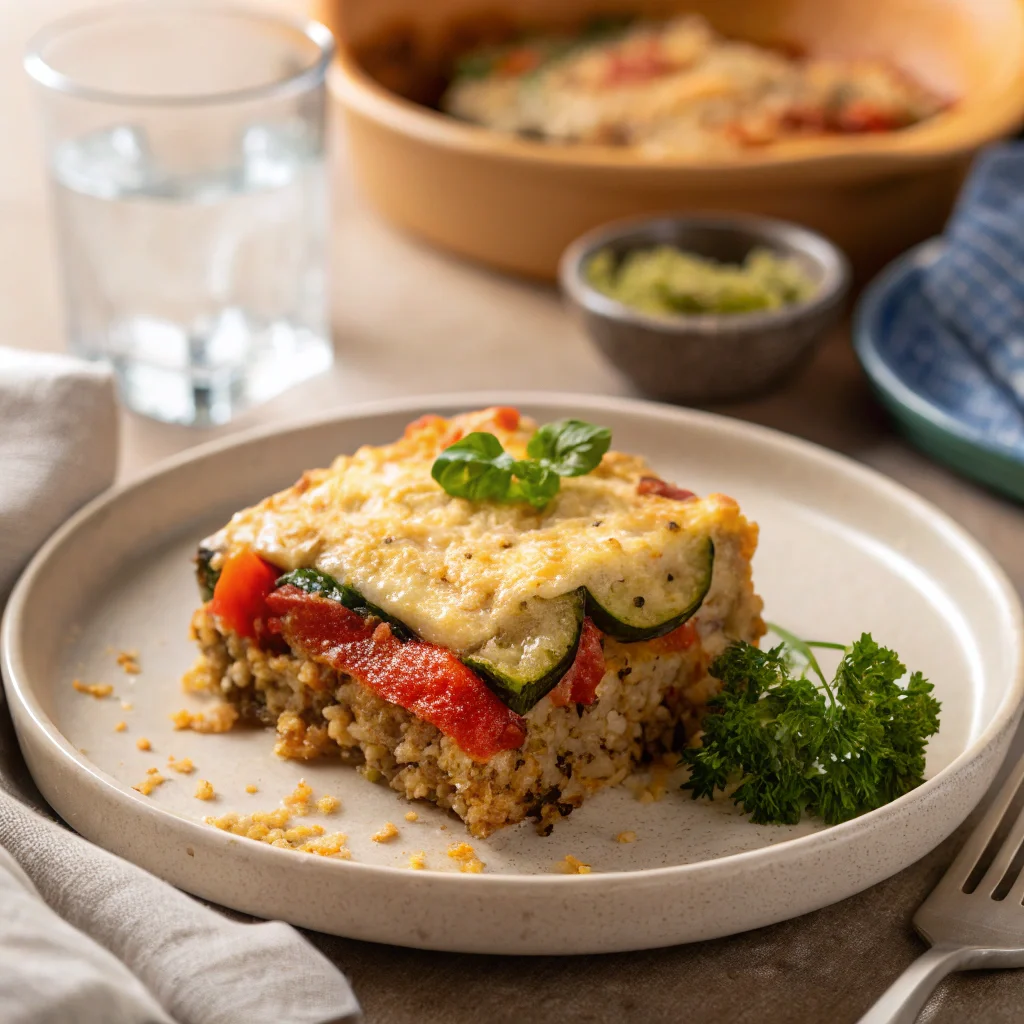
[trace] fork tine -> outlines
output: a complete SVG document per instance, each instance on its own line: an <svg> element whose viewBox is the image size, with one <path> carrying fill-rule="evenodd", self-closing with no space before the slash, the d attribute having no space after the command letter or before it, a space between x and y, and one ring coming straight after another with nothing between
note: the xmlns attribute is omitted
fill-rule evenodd
<svg viewBox="0 0 1024 1024"><path fill-rule="evenodd" d="M1023 869L1014 884L1005 897L1004 902L1008 905L1017 904L1018 906L1024 903L1024 871Z"/></svg>
<svg viewBox="0 0 1024 1024"><path fill-rule="evenodd" d="M977 885L975 891L981 894L990 895L997 887L1009 868L1018 851L1024 838L1024 807L1016 817L993 861Z"/></svg>
<svg viewBox="0 0 1024 1024"><path fill-rule="evenodd" d="M1024 779L1024 759L1021 759L1013 769L982 819L970 835L937 887L944 889L954 888L960 890L970 875L972 870L981 857L1014 799Z"/></svg>

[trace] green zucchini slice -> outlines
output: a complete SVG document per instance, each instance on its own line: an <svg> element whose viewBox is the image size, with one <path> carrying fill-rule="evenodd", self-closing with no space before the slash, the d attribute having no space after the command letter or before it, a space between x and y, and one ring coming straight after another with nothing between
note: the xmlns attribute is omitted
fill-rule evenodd
<svg viewBox="0 0 1024 1024"><path fill-rule="evenodd" d="M560 681L574 661L580 639L585 611L585 594L581 588L554 599L532 599L510 628L489 640L474 652L463 657L464 663L478 673L493 692L510 708L519 714L525 714Z"/></svg>
<svg viewBox="0 0 1024 1024"><path fill-rule="evenodd" d="M628 579L611 579L604 583L591 585L586 592L586 613L603 633L621 642L635 642L653 639L667 634L682 624L699 609L711 585L714 559L714 546L710 537L702 537L673 560L666 559L658 579L649 587L641 587Z"/></svg>
<svg viewBox="0 0 1024 1024"><path fill-rule="evenodd" d="M212 568L212 559L220 552L216 549L208 547L204 541L200 545L194 558L196 569L196 577L202 599L205 602L212 599L215 587L220 575L220 570Z"/></svg>
<svg viewBox="0 0 1024 1024"><path fill-rule="evenodd" d="M406 625L363 597L357 589L347 584L340 583L332 576L313 568L300 568L286 573L277 580L277 586L291 584L308 593L321 596L337 602L365 618L374 617L386 622L390 625L395 636L404 641L413 638L414 634Z"/></svg>

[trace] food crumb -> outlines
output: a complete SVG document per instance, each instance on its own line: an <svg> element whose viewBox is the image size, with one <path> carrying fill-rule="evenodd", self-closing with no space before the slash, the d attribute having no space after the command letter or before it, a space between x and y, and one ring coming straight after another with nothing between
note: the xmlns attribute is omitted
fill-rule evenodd
<svg viewBox="0 0 1024 1024"><path fill-rule="evenodd" d="M122 701L121 706L122 710L129 711L133 710L133 704L128 701Z"/></svg>
<svg viewBox="0 0 1024 1024"><path fill-rule="evenodd" d="M196 799L207 801L215 798L215 793L213 785L207 780L200 779L194 795Z"/></svg>
<svg viewBox="0 0 1024 1024"><path fill-rule="evenodd" d="M418 813L414 811L410 811L405 814L405 820L409 822L414 822L418 820Z"/></svg>
<svg viewBox="0 0 1024 1024"><path fill-rule="evenodd" d="M127 727L127 723L124 721L120 721L115 724L114 729L115 732L122 732L126 731Z"/></svg>
<svg viewBox="0 0 1024 1024"><path fill-rule="evenodd" d="M206 713L193 713L184 708L170 716L176 730L184 730L188 729L201 733L223 733L229 731L238 719L238 711L229 704L223 702L214 706Z"/></svg>
<svg viewBox="0 0 1024 1024"><path fill-rule="evenodd" d="M158 774L159 770L156 766L152 766L146 769L148 775L153 775Z"/></svg>
<svg viewBox="0 0 1024 1024"><path fill-rule="evenodd" d="M284 798L282 803L294 816L306 816L309 812L309 802L313 792L312 788L304 779L300 779L293 792Z"/></svg>
<svg viewBox="0 0 1024 1024"><path fill-rule="evenodd" d="M91 696L96 699L103 699L109 696L113 693L113 685L104 683L87 684L76 678L72 682L72 686L77 692Z"/></svg>
<svg viewBox="0 0 1024 1024"><path fill-rule="evenodd" d="M395 824L391 822L386 822L382 828L371 837L374 842L381 843L385 843L391 841L399 835L399 830Z"/></svg>
<svg viewBox="0 0 1024 1024"><path fill-rule="evenodd" d="M410 856L409 861L409 868L415 870L424 870L426 867L426 858L425 851L418 851Z"/></svg>
<svg viewBox="0 0 1024 1024"><path fill-rule="evenodd" d="M209 817L204 819L205 823L232 834L278 847L325 857L347 860L351 859L351 853L345 845L348 836L341 832L326 834L322 826L314 825L289 826L292 814L288 807L282 806L271 812L256 812L243 816L233 812L219 818Z"/></svg>
<svg viewBox="0 0 1024 1024"><path fill-rule="evenodd" d="M328 815L334 813L339 809L340 801L332 795L324 795L316 801L317 810L322 814Z"/></svg>
<svg viewBox="0 0 1024 1024"><path fill-rule="evenodd" d="M464 873L481 873L485 867L485 863L477 858L473 847L469 843L462 842L450 844L447 853L448 857L459 862L459 870Z"/></svg>
<svg viewBox="0 0 1024 1024"><path fill-rule="evenodd" d="M136 675L142 672L138 662L138 652L134 650L125 650L118 653L116 659L117 663L123 670L127 674Z"/></svg>
<svg viewBox="0 0 1024 1024"><path fill-rule="evenodd" d="M567 855L564 859L558 863L558 867L561 872L567 874L587 874L591 873L591 866L581 861L572 855Z"/></svg>
<svg viewBox="0 0 1024 1024"><path fill-rule="evenodd" d="M619 833L615 838L618 843L632 843L636 841L637 837L635 832L631 830L627 830Z"/></svg>
<svg viewBox="0 0 1024 1024"><path fill-rule="evenodd" d="M136 742L136 747L141 751L148 751L152 749L150 740L145 737L140 737Z"/></svg>
<svg viewBox="0 0 1024 1024"><path fill-rule="evenodd" d="M250 794L254 794L258 792L258 788L255 784L250 784L245 787L246 793Z"/></svg>
<svg viewBox="0 0 1024 1024"><path fill-rule="evenodd" d="M132 788L145 796L151 795L152 791L166 781L164 777L158 774L148 774L146 778Z"/></svg>
<svg viewBox="0 0 1024 1024"><path fill-rule="evenodd" d="M172 755L168 757L168 767L174 771L183 774L190 774L195 768L194 764L190 758L177 759Z"/></svg>

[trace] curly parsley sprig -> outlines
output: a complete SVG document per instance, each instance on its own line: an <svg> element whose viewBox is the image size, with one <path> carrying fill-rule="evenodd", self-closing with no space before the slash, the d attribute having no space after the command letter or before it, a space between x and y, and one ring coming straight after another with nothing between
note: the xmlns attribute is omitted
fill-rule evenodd
<svg viewBox="0 0 1024 1024"><path fill-rule="evenodd" d="M560 490L560 478L585 475L595 469L610 446L611 433L610 429L573 419L569 419L547 424L539 428L527 444L527 459L516 459L505 451L497 437L490 432L473 432L447 448L439 455L432 466L431 475L449 495L478 501L487 500L506 502L524 501L537 508L543 508Z"/></svg>
<svg viewBox="0 0 1024 1024"><path fill-rule="evenodd" d="M702 747L683 751L691 776L682 788L691 790L695 798L730 789L732 798L758 824L796 824L804 811L820 816L828 824L839 823L888 803L919 785L923 780L926 740L938 730L940 705L932 695L933 686L918 672L912 673L904 686L899 683L907 671L895 652L877 644L867 632L851 646L803 641L779 627L771 627L785 642L766 652L738 641L714 661L709 672L724 683L721 693L711 700L703 725ZM822 647L840 648L845 653L831 682L827 681L812 651Z"/></svg>

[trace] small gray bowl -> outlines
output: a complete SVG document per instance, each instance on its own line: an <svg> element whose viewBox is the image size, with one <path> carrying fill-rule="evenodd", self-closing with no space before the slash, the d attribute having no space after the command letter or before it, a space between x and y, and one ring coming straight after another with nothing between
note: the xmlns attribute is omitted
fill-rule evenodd
<svg viewBox="0 0 1024 1024"><path fill-rule="evenodd" d="M844 254L823 236L788 222L746 215L659 216L619 221L588 232L569 246L560 260L559 279L565 297L600 351L619 370L651 397L685 403L712 403L743 398L771 388L792 372L840 317L851 274ZM582 272L591 255L608 247L616 256L660 244L671 244L684 251L730 263L741 263L751 249L761 246L795 260L817 287L808 300L773 310L746 313L657 315L636 311L589 286Z"/></svg>

